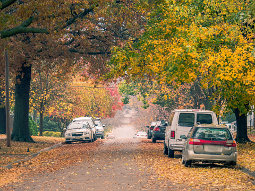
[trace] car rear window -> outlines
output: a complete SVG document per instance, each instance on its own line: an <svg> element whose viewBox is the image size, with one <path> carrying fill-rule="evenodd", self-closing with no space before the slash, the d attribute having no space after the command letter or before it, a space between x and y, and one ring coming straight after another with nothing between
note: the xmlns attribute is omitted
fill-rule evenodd
<svg viewBox="0 0 255 191"><path fill-rule="evenodd" d="M178 125L181 126L191 127L194 126L194 121L195 117L194 113L180 113L179 118Z"/></svg>
<svg viewBox="0 0 255 191"><path fill-rule="evenodd" d="M212 115L210 114L204 114L198 113L197 116L197 124L212 124Z"/></svg>
<svg viewBox="0 0 255 191"><path fill-rule="evenodd" d="M231 140L233 139L229 130L224 128L216 128L200 127L195 130L193 135L192 137L197 139L208 140L218 141Z"/></svg>

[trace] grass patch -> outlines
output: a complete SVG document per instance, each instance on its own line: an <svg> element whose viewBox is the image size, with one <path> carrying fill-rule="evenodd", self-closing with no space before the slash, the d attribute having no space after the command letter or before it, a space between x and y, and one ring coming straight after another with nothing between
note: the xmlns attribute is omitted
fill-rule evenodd
<svg viewBox="0 0 255 191"><path fill-rule="evenodd" d="M33 140L34 138L35 143L20 142L15 141L11 141L11 147L7 147L6 144L6 139L5 135L0 135L0 166L4 166L10 163L26 158L28 155L36 153L43 149L51 146L58 143L64 142L64 138L48 137L46 137L32 136Z"/></svg>

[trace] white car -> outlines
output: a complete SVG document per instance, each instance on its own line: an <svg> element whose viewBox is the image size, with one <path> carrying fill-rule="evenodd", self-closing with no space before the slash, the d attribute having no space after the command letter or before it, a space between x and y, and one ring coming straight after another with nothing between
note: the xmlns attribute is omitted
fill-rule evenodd
<svg viewBox="0 0 255 191"><path fill-rule="evenodd" d="M97 138L96 133L96 125L94 119L91 117L81 117L73 119L73 122L79 122L83 121L84 122L88 122L91 128L92 128L93 136L93 138L94 142Z"/></svg>
<svg viewBox="0 0 255 191"><path fill-rule="evenodd" d="M102 125L102 124L100 120L98 119L95 120L96 128L96 136L102 139L104 139L104 127L106 126Z"/></svg>
<svg viewBox="0 0 255 191"><path fill-rule="evenodd" d="M134 138L147 138L147 133L143 131L139 131L135 134Z"/></svg>
<svg viewBox="0 0 255 191"><path fill-rule="evenodd" d="M80 141L84 142L87 141L91 142L94 141L93 133L92 129L89 124L88 122L81 121L77 121L69 124L66 130L65 135L65 143L69 143L73 142Z"/></svg>
<svg viewBox="0 0 255 191"><path fill-rule="evenodd" d="M174 156L174 152L177 151L182 151L184 147L185 140L181 137L186 136L187 138L188 133L193 126L201 124L211 124L218 125L218 121L216 115L213 111L206 110L190 109L176 109L170 114L169 121L169 126L167 126L165 133L164 150L164 154L168 154L168 157L173 158Z"/></svg>

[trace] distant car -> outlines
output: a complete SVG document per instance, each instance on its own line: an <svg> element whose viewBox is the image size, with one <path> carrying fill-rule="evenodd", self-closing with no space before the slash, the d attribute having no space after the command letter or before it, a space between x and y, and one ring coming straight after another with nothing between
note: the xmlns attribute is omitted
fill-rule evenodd
<svg viewBox="0 0 255 191"><path fill-rule="evenodd" d="M147 138L150 139L151 139L152 135L152 132L155 126L159 125L161 122L159 121L155 121L151 122L151 125L150 126L146 126L148 127L147 132Z"/></svg>
<svg viewBox="0 0 255 191"><path fill-rule="evenodd" d="M96 131L96 136L102 139L104 139L104 124L103 126L100 120L101 119L95 119Z"/></svg>
<svg viewBox="0 0 255 191"><path fill-rule="evenodd" d="M81 117L73 119L73 122L77 122L82 121L88 122L91 128L92 128L93 136L93 138L94 142L97 138L96 133L96 125L94 119L91 117Z"/></svg>
<svg viewBox="0 0 255 191"><path fill-rule="evenodd" d="M151 138L153 143L156 143L157 140L165 140L165 134L166 126L169 124L163 120L161 121L159 122L161 123L157 123L155 127L153 129L151 133L152 134Z"/></svg>
<svg viewBox="0 0 255 191"><path fill-rule="evenodd" d="M199 125L192 128L187 137L184 134L181 138L186 139L183 150L182 155L182 162L186 167L190 166L193 162L216 163L224 163L230 165L236 165L237 159L237 154L236 143L230 131L227 127L218 126L214 125Z"/></svg>
<svg viewBox="0 0 255 191"><path fill-rule="evenodd" d="M135 138L147 138L147 133L143 131L140 131L136 133L134 137Z"/></svg>
<svg viewBox="0 0 255 191"><path fill-rule="evenodd" d="M90 142L94 141L93 133L92 129L89 124L88 122L82 121L77 121L69 124L66 130L65 135L65 143L69 143L79 141L85 142L86 141L90 141Z"/></svg>
<svg viewBox="0 0 255 191"><path fill-rule="evenodd" d="M236 126L234 124L230 123L226 123L225 125L229 128L232 133L236 132Z"/></svg>

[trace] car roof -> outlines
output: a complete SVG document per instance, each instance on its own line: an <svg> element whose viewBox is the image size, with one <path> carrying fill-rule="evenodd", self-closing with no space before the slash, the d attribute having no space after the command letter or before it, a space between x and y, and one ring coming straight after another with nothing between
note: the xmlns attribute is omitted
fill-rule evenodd
<svg viewBox="0 0 255 191"><path fill-rule="evenodd" d="M221 125L207 124L201 124L194 126L199 128L200 127L216 128L224 128L229 129L225 126L227 125Z"/></svg>
<svg viewBox="0 0 255 191"><path fill-rule="evenodd" d="M214 111L207 110L195 109L175 109L174 112L206 112L204 113L209 112L210 112L210 113Z"/></svg>
<svg viewBox="0 0 255 191"><path fill-rule="evenodd" d="M80 117L78 118L74 118L73 121L78 121L87 120L94 119L91 117Z"/></svg>

